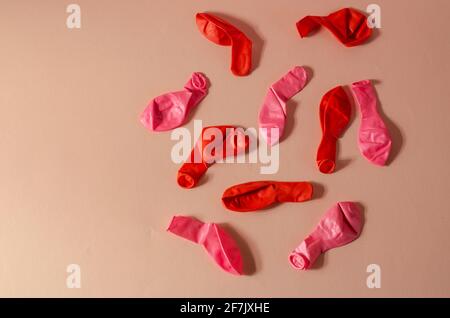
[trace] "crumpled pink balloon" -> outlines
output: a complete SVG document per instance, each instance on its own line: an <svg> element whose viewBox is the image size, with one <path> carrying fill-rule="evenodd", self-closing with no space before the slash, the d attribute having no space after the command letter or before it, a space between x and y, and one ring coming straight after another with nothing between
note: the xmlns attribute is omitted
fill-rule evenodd
<svg viewBox="0 0 450 318"><path fill-rule="evenodd" d="M215 223L204 223L191 217L183 216L174 216L172 219L167 231L201 245L203 246L208 254L222 269L231 274L238 275L243 275L243 264L240 250L231 236Z"/></svg>
<svg viewBox="0 0 450 318"><path fill-rule="evenodd" d="M330 208L322 218L312 233L306 237L304 241L289 255L289 260L293 267L297 269L307 270L313 265L321 253L323 253L330 249L342 246L347 244L358 238L361 232L363 223L361 213L357 205L352 202L338 202Z"/></svg>
<svg viewBox="0 0 450 318"><path fill-rule="evenodd" d="M263 136L268 144L274 145L284 133L286 118L286 102L303 89L307 82L307 73L303 67L296 66L286 74L279 80L270 86L259 114L259 126ZM278 128L278 136L271 136L271 128Z"/></svg>
<svg viewBox="0 0 450 318"><path fill-rule="evenodd" d="M195 71L182 90L175 92L170 92L159 96L151 100L141 115L140 120L145 127L151 131L164 131L173 129L184 124L191 109L198 105L202 99L206 96L208 88L208 82L205 76L201 73Z"/></svg>
<svg viewBox="0 0 450 318"><path fill-rule="evenodd" d="M374 88L369 80L365 80L353 83L351 87L354 95L360 107L361 113L361 122L358 137L358 144L360 151L364 157L374 164L381 166L385 165L390 153L392 142L388 129L377 111L377 97Z"/></svg>

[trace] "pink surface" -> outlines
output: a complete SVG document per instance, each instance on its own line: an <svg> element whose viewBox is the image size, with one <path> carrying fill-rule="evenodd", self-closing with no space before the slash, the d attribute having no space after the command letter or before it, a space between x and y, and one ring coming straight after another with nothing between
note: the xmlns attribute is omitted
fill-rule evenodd
<svg viewBox="0 0 450 318"><path fill-rule="evenodd" d="M294 268L305 270L313 266L320 254L324 253L330 249L339 247L347 244L353 241L360 235L363 225L362 216L360 210L356 204L352 202L338 202L329 209L319 222L316 227L289 256L289 260Z"/></svg>
<svg viewBox="0 0 450 318"><path fill-rule="evenodd" d="M0 157L0 296L81 297L426 297L450 297L450 214L445 202L450 188L449 144L450 92L448 85L450 47L445 37L449 27L450 0L349 1L321 0L234 0L220 1L198 0L73 1L81 6L82 28L70 31L65 24L67 2L48 0L40 1L2 1L0 13L0 142L2 153ZM191 112L185 127L192 133L195 119L203 119L203 127L225 123L258 129L257 115L268 87L295 65L308 65L313 73L306 89L288 101L285 131L280 147L279 171L274 175L260 175L261 164L216 164L206 174L203 185L188 191L179 187L174 179L181 164L169 158L175 142L170 139L171 132L148 134L137 119L150 98L181 88L195 70L204 73L212 83L207 97ZM360 113L356 103L353 119L339 144L335 174L325 176L316 169L315 155L321 131L317 116L319 99L329 88L369 78L373 81L379 100L378 110L393 140L387 167L381 168L371 164L361 155L357 143ZM292 270L286 256L306 237L333 203L350 199L360 201L365 222L361 237L345 247L330 250L307 272ZM283 204L262 213L232 214L222 206L221 195L228 186L261 179L290 181L314 179L314 199L300 204ZM204 250L164 231L174 211L219 224L238 242L244 260L244 276L227 275L208 260ZM381 26L366 45L345 48L324 27L308 39L300 39L294 23L309 14L327 14L346 6L364 11L369 2L381 7ZM250 76L237 78L229 70L230 48L215 46L198 32L194 13L206 11L221 14L253 39L254 67ZM81 289L67 289L67 265L75 263L81 267ZM367 288L368 265L377 263L381 270L381 288ZM198 136L192 136L192 147Z"/></svg>
<svg viewBox="0 0 450 318"><path fill-rule="evenodd" d="M392 141L388 130L377 110L377 98L375 90L369 80L363 80L352 84L351 88L355 98L360 108L360 126L358 136L358 145L361 153L371 162L377 165L384 166L388 158L392 145Z"/></svg>
<svg viewBox="0 0 450 318"><path fill-rule="evenodd" d="M259 113L259 126L267 143L271 145L275 144L283 135L285 127L287 110L286 109L286 102L303 89L307 81L307 74L304 68L299 66L296 66L280 79L278 81L271 85ZM271 135L271 129L275 129L278 129L278 139Z"/></svg>

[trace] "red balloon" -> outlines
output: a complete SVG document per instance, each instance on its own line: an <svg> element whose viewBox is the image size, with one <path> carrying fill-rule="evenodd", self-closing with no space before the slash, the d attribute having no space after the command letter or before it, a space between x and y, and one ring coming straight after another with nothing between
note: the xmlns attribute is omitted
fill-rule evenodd
<svg viewBox="0 0 450 318"><path fill-rule="evenodd" d="M221 126L211 126L203 128L199 141L197 142L188 159L181 167L178 172L177 181L180 186L186 188L191 188L196 186L200 178L205 174L208 169L215 161L224 159L228 156L236 156L246 151L249 145L249 138L245 136L243 131L238 129L240 127L228 125ZM220 133L220 141L215 140L216 137L215 132Z"/></svg>
<svg viewBox="0 0 450 318"><path fill-rule="evenodd" d="M333 33L336 38L347 47L351 47L359 45L367 41L372 34L372 30L367 23L367 17L358 11L350 8L345 8L332 13L327 16L307 16L296 23L297 29L302 38L307 36L322 25Z"/></svg>
<svg viewBox="0 0 450 318"><path fill-rule="evenodd" d="M231 71L238 76L244 76L249 74L252 66L252 41L240 30L231 24L211 14L205 13L198 13L196 16L196 21L199 31L209 40L219 45L226 46L231 46L232 52Z"/></svg>
<svg viewBox="0 0 450 318"><path fill-rule="evenodd" d="M336 150L336 145L337 141L341 136L349 123L351 114L351 105L348 97L342 86L337 86L325 94L322 99L320 105L320 121L322 132L322 139L317 152L317 164L321 173L331 173L335 170Z"/></svg>
<svg viewBox="0 0 450 318"><path fill-rule="evenodd" d="M312 198L313 190L312 184L308 182L288 182L266 181L258 181L254 182L249 182L233 186L225 190L222 197L222 201L225 207L233 211L244 212L259 210L263 209L277 202L301 202L309 200Z"/></svg>

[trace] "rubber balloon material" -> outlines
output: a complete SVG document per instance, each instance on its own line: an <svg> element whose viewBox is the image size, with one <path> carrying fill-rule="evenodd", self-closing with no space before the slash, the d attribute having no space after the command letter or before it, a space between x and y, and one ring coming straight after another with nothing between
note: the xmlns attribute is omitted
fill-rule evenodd
<svg viewBox="0 0 450 318"><path fill-rule="evenodd" d="M167 131L183 125L187 120L188 115L193 108L198 105L203 98L207 95L208 89L208 82L205 76L201 73L196 72L191 75L191 77L181 91L172 92L161 95L151 100L141 115L140 118L141 123L150 131Z"/></svg>
<svg viewBox="0 0 450 318"><path fill-rule="evenodd" d="M323 173L331 173L335 171L336 151L336 147L337 141L341 136L349 124L351 113L351 106L349 98L342 87L338 86L326 93L321 100L319 113L322 132L322 139L319 145L316 159L319 170Z"/></svg>
<svg viewBox="0 0 450 318"><path fill-rule="evenodd" d="M348 47L351 47L363 44L372 36L372 30L368 25L366 16L357 10L349 8L345 8L332 13L327 16L307 16L298 21L296 25L298 32L302 38L308 36L309 34L323 26L329 30L341 43Z"/></svg>
<svg viewBox="0 0 450 318"><path fill-rule="evenodd" d="M214 15L207 13L198 13L196 16L196 22L199 30L207 39L216 44L223 46L231 46L231 70L234 75L239 76L244 76L250 73L252 66L252 41L239 29L230 23Z"/></svg>
<svg viewBox="0 0 450 318"><path fill-rule="evenodd" d="M213 163L231 156L235 157L247 151L249 139L239 127L230 125L225 125L221 126L213 126L205 127L202 131L200 138L197 142L188 159L180 168L178 172L177 179L178 184L184 188L192 188L196 186L201 178Z"/></svg>
<svg viewBox="0 0 450 318"><path fill-rule="evenodd" d="M276 203L289 202L303 202L311 199L313 194L313 187L311 183L307 182L290 182L268 181L254 181L233 186L225 190L222 196L222 202L227 209L238 212L246 212L264 209Z"/></svg>
<svg viewBox="0 0 450 318"><path fill-rule="evenodd" d="M361 212L357 205L352 202L338 202L330 208L322 218L312 233L307 236L304 240L289 256L289 260L292 266L297 269L306 270L311 268L319 256L321 254L333 248L336 248L347 244L358 238L361 232L363 224Z"/></svg>
<svg viewBox="0 0 450 318"><path fill-rule="evenodd" d="M286 122L286 102L303 89L307 82L307 73L303 67L296 66L275 83L270 86L262 106L259 113L259 126L267 144L274 145L283 135ZM277 129L278 133L278 136L271 136L272 129Z"/></svg>
<svg viewBox="0 0 450 318"><path fill-rule="evenodd" d="M391 150L392 142L389 132L384 122L377 111L377 98L375 90L373 86L369 80L363 80L352 84L351 88L360 109L361 119L358 136L358 144L361 154L372 163L376 165L383 166L386 164Z"/></svg>
<svg viewBox="0 0 450 318"><path fill-rule="evenodd" d="M221 269L229 273L235 275L243 275L243 263L240 249L232 237L218 225L214 223L204 223L191 217L183 216L174 216L171 221L167 230L169 232L203 246L207 253Z"/></svg>

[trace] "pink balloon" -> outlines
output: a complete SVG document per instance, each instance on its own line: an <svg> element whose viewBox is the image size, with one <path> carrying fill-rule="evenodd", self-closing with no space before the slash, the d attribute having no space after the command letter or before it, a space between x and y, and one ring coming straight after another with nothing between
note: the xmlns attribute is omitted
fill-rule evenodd
<svg viewBox="0 0 450 318"><path fill-rule="evenodd" d="M267 144L274 145L284 133L286 118L286 102L303 89L307 82L307 74L304 68L297 65L279 80L270 86L259 114L259 128L266 128L261 131L266 140ZM278 136L271 136L271 128L278 128Z"/></svg>
<svg viewBox="0 0 450 318"><path fill-rule="evenodd" d="M204 223L193 218L185 216L174 216L167 230L167 231L201 245L203 246L210 257L224 270L229 273L236 275L242 275L243 271L243 265L240 251L237 245L231 236L215 223Z"/></svg>
<svg viewBox="0 0 450 318"><path fill-rule="evenodd" d="M199 104L202 99L206 96L208 88L208 82L206 78L203 74L197 72L194 73L181 91L167 93L159 96L151 100L141 115L140 120L143 125L151 131L164 131L173 129L180 126L186 122L188 114L193 108Z"/></svg>
<svg viewBox="0 0 450 318"><path fill-rule="evenodd" d="M294 268L305 270L311 268L320 254L325 252L330 249L342 246L347 244L359 237L362 229L362 218L361 213L357 205L352 202L338 202L330 208L322 218L312 233L308 235L302 243L290 254L289 258L290 262Z"/></svg>
<svg viewBox="0 0 450 318"><path fill-rule="evenodd" d="M358 144L360 151L364 157L374 164L381 166L385 165L390 153L392 142L389 132L379 114L377 110L377 99L375 91L370 81L368 80L364 80L362 81L353 83L351 87L354 95L359 105L361 113L361 122L358 137Z"/></svg>

